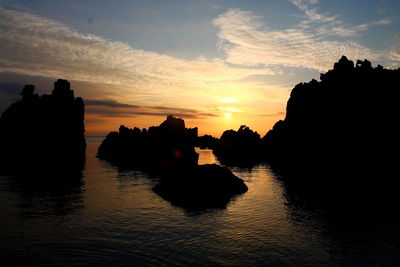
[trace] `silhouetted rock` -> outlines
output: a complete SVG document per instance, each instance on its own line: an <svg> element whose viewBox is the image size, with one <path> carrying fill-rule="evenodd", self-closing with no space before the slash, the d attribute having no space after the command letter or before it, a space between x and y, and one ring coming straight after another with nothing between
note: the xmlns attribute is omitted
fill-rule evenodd
<svg viewBox="0 0 400 267"><path fill-rule="evenodd" d="M120 127L119 132L111 132L103 141L98 150L98 157L114 162L121 166L137 168L155 172L161 176L160 182L153 190L162 197L174 204L187 209L217 208L225 207L233 195L247 191L247 186L227 169L216 165L198 165L198 155L195 151L195 146L197 139L197 128L187 129L183 120L169 115L166 120L157 126L141 130L137 128L130 129L124 126Z"/></svg>
<svg viewBox="0 0 400 267"><path fill-rule="evenodd" d="M321 75L321 81L312 80L308 83L299 83L292 91L287 104L285 119L277 122L272 129L263 137L262 141L266 157L279 171L290 172L303 182L307 179L313 180L313 185L318 184L328 191L349 189L352 193L356 186L361 192L366 187L372 187L382 185L388 182L398 182L393 178L394 168L398 163L394 156L397 152L399 147L398 139L399 133L397 125L399 112L397 107L400 78L400 70L388 70L380 66L373 68L368 60L358 61L356 65L344 56L334 66L333 70Z"/></svg>
<svg viewBox="0 0 400 267"><path fill-rule="evenodd" d="M22 92L21 93L21 94L23 98L23 100L28 100L34 96L34 88L35 88L34 85L25 85ZM37 94L35 95L36 97L37 95Z"/></svg>
<svg viewBox="0 0 400 267"><path fill-rule="evenodd" d="M138 167L147 169L160 170L172 168L179 168L195 166L198 160L198 155L195 151L194 147L197 136L197 128L185 128L184 120L170 116L157 127L150 127L149 130L136 128L130 129L121 125L118 132L110 132L101 144L98 150L98 158L105 159L124 165Z"/></svg>
<svg viewBox="0 0 400 267"><path fill-rule="evenodd" d="M199 136L196 141L196 146L201 148L202 149L206 149L206 148L210 149L214 149L219 139L214 137L210 135L202 135L204 136Z"/></svg>
<svg viewBox="0 0 400 267"><path fill-rule="evenodd" d="M235 162L252 161L255 159L259 158L259 154L261 150L260 146L261 142L260 135L244 125L242 125L237 131L231 130L226 130L222 135L214 147L213 151L220 161L225 162Z"/></svg>
<svg viewBox="0 0 400 267"><path fill-rule="evenodd" d="M159 184L154 187L153 191L173 204L184 208L188 210L200 210L210 208L225 208L233 196L239 194L244 193L248 190L243 180L234 175L228 168L214 164L198 165L192 169L177 173L175 173L171 176L164 177Z"/></svg>
<svg viewBox="0 0 400 267"><path fill-rule="evenodd" d="M28 171L35 169L65 168L66 170L75 169L80 169L83 167L86 145L84 133L84 104L82 98L75 98L68 81L64 80L57 80L54 85L54 89L51 95L44 95L40 97L34 93L34 85L26 85L21 92L22 100L13 104L4 112L0 118L0 154L1 168L17 169Z"/></svg>

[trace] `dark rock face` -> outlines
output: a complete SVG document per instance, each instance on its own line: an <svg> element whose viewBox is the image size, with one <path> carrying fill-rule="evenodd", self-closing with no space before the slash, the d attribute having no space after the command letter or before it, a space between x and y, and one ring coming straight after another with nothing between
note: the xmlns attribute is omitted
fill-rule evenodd
<svg viewBox="0 0 400 267"><path fill-rule="evenodd" d="M141 130L137 128L129 129L122 125L118 132L111 132L103 141L98 150L98 156L126 167L138 168L157 173L161 176L160 183L152 189L163 198L180 207L190 210L197 210L207 208L224 208L234 195L248 191L247 187L242 180L231 173L228 169L215 165L198 165L198 155L194 149L197 139L197 128L187 129L183 120L169 115L165 121L158 126Z"/></svg>
<svg viewBox="0 0 400 267"><path fill-rule="evenodd" d="M11 105L2 115L0 119L0 159L2 168L9 167L27 168L27 172L33 168L55 168L62 167L68 169L82 169L84 161L86 145L84 133L84 104L82 98L75 98L68 81L59 79L55 82L53 91L51 95L47 95L39 96L35 94L33 85L26 85L21 92L22 100Z"/></svg>
<svg viewBox="0 0 400 267"><path fill-rule="evenodd" d="M225 162L235 162L252 161L258 158L261 150L261 142L260 135L244 125L242 125L237 131L231 130L227 130L223 133L221 137L214 147L213 151L220 161Z"/></svg>
<svg viewBox="0 0 400 267"><path fill-rule="evenodd" d="M327 187L331 187L341 180L346 183L346 188L352 183L357 184L361 182L364 186L368 180L376 179L388 181L394 181L391 174L397 161L393 155L397 153L399 147L398 138L398 101L400 77L400 69L394 70L388 70L380 66L372 68L371 63L366 60L354 63L343 56L334 66L333 70L321 75L321 81L314 80L296 85L292 91L287 104L287 113L285 119L276 123L274 127L263 137L262 141L265 153L268 160L283 170L297 173L306 173L309 177L314 176ZM325 179L328 175L332 180Z"/></svg>
<svg viewBox="0 0 400 267"><path fill-rule="evenodd" d="M137 128L130 129L121 125L118 132L110 132L101 144L98 150L98 154L99 158L109 160L124 165L144 168L156 170L164 170L172 168L178 168L189 167L197 165L198 155L194 150L194 146L197 136L197 128L185 128L184 120L170 116L158 126L141 130Z"/></svg>
<svg viewBox="0 0 400 267"><path fill-rule="evenodd" d="M209 208L225 208L233 196L238 194L245 193L248 189L243 180L236 176L228 169L215 164L209 164L196 166L192 169L177 173L172 176L166 177L163 178L160 184L156 185L152 190L156 193L173 204L184 208L188 210L201 210Z"/></svg>
<svg viewBox="0 0 400 267"><path fill-rule="evenodd" d="M202 135L204 136L199 136L196 141L196 146L201 148L202 149L206 149L206 148L210 149L214 149L216 145L217 144L219 139L214 137L210 135Z"/></svg>

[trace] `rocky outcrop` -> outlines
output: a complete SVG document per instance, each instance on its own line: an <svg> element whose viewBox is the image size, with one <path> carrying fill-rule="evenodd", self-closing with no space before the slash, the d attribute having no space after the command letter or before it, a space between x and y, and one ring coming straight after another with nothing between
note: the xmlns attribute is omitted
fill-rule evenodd
<svg viewBox="0 0 400 267"><path fill-rule="evenodd" d="M159 171L174 168L182 168L191 167L197 165L198 155L195 151L194 147L197 136L197 128L185 128L184 120L170 116L158 126L154 126L147 129L142 129L136 128L130 129L121 125L118 132L110 132L101 144L98 150L98 158L105 159L123 165L130 166Z"/></svg>
<svg viewBox="0 0 400 267"><path fill-rule="evenodd" d="M160 183L152 189L163 198L169 201L173 204L189 210L209 208L224 208L233 196L247 191L247 187L242 180L234 175L226 168L216 165L198 165L198 154L194 151L197 139L197 128L186 128L183 120L170 115L160 125L141 130L137 128L130 129L124 126L120 127L119 132L111 132L103 141L98 150L98 157L114 162L125 167L139 168L147 171L154 172L160 176Z"/></svg>
<svg viewBox="0 0 400 267"><path fill-rule="evenodd" d="M210 135L202 135L204 136L199 136L196 141L196 146L201 148L202 149L214 149L216 145L217 144L219 139L214 137Z"/></svg>
<svg viewBox="0 0 400 267"><path fill-rule="evenodd" d="M40 168L42 167L49 168L62 166L67 168L82 167L85 155L86 144L84 134L85 130L84 121L84 104L82 98L78 97L76 99L68 81L59 79L54 84L54 88L51 95L44 95L40 96L34 92L35 88L33 85L26 85L21 92L22 100L18 101L5 110L0 119L0 154L1 166L6 167L30 168L34 167Z"/></svg>
<svg viewBox="0 0 400 267"><path fill-rule="evenodd" d="M260 136L257 132L253 131L248 127L243 124L237 131L231 130L226 130L222 135L214 147L213 151L220 161L225 163L236 162L253 161L259 157L261 149L261 140Z"/></svg>
<svg viewBox="0 0 400 267"><path fill-rule="evenodd" d="M22 100L18 101L5 110L0 119L0 154L1 168L9 167L30 170L33 168L65 168L70 169L83 167L86 145L84 133L85 129L84 124L84 103L81 97L74 98L74 91L70 89L70 83L66 80L59 79L54 84L54 88L51 95L41 95L35 94L33 85L26 85L21 92Z"/></svg>
<svg viewBox="0 0 400 267"><path fill-rule="evenodd" d="M188 210L201 210L211 208L225 208L233 196L246 192L248 189L243 180L234 175L228 168L214 164L198 165L192 169L179 172L167 177L163 177L160 183L153 188L153 191L173 204L184 208Z"/></svg>
<svg viewBox="0 0 400 267"><path fill-rule="evenodd" d="M392 179L390 174L397 161L393 156L398 152L398 100L400 77L400 69L394 70L388 70L380 66L373 68L368 60L353 62L344 56L327 73L321 74L320 81L313 80L308 83L299 83L292 91L288 101L285 119L278 122L262 139L263 149L268 160L282 169L294 172L304 171L308 173L312 171L324 176L332 176L337 181L343 178L347 183L351 182L358 183L361 179L364 185L367 179L375 176L382 180Z"/></svg>

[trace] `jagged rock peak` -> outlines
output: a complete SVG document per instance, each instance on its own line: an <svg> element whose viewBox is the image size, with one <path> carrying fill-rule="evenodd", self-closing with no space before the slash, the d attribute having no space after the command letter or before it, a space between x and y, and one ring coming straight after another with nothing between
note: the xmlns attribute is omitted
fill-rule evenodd
<svg viewBox="0 0 400 267"><path fill-rule="evenodd" d="M54 84L54 88L52 92L52 95L56 97L59 97L74 98L74 91L70 89L70 82L64 79L58 79Z"/></svg>
<svg viewBox="0 0 400 267"><path fill-rule="evenodd" d="M23 98L23 99L28 97L33 96L35 87L34 85L25 85L21 93L19 94L24 97Z"/></svg>
<svg viewBox="0 0 400 267"><path fill-rule="evenodd" d="M180 130L184 130L185 128L185 123L183 119L174 117L173 115L168 115L165 121L163 121L160 125L161 128L164 128L172 130L173 129Z"/></svg>
<svg viewBox="0 0 400 267"><path fill-rule="evenodd" d="M334 70L341 71L350 71L354 69L354 62L350 60L348 60L346 56L343 55L338 62L334 64Z"/></svg>

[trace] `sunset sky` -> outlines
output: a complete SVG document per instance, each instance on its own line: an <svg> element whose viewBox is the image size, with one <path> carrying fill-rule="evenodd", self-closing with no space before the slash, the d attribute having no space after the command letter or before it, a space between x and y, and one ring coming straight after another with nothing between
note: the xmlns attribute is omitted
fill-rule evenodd
<svg viewBox="0 0 400 267"><path fill-rule="evenodd" d="M82 96L86 104L86 135L104 135L124 124L129 127L137 126L141 128L160 124L168 113L184 118L188 127L199 127L199 134L210 134L219 137L225 129L235 129L244 124L264 135L277 120L284 118L286 102L292 89L297 83L319 78L319 74L328 70L343 54L353 60L368 58L375 65L380 64L388 68L400 68L400 0L357 1L341 0L228 0L222 1L202 0L153 0L132 1L78 0L63 1L49 0L0 0L0 113L14 101L20 98L19 94L24 84L35 84L38 94L50 93L54 81L59 78L69 79L76 96Z"/></svg>

